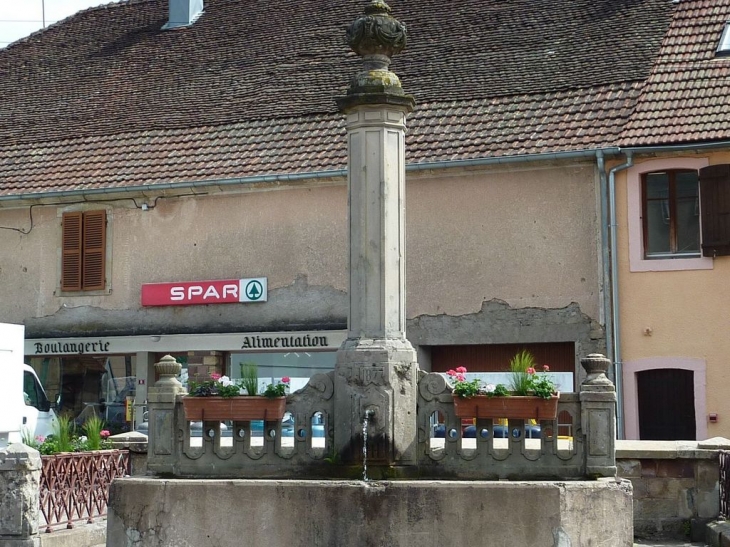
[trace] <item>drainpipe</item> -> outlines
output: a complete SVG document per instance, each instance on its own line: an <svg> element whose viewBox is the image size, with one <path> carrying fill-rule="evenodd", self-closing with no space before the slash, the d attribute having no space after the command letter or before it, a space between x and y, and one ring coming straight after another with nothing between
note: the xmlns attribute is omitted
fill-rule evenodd
<svg viewBox="0 0 730 547"><path fill-rule="evenodd" d="M613 340L613 325L610 315L611 306L610 275L610 271L609 262L610 258L609 247L609 227L610 223L608 217L608 191L607 174L605 168L605 155L601 149L596 152L596 161L599 179L600 223L599 221L601 242L600 246L602 279L601 287L602 295L602 305L601 316L605 325L606 347L606 354L609 360L613 361L613 349L611 341Z"/></svg>
<svg viewBox="0 0 730 547"><path fill-rule="evenodd" d="M627 151L625 163L614 167L610 170L608 180L610 241L609 245L610 263L610 294L607 298L611 305L611 327L613 334L613 355L615 382L617 395L617 435L619 439L624 439L624 425L622 373L622 365L620 349L620 329L618 287L617 245L616 238L617 227L616 212L615 179L615 174L632 166L633 160L632 151Z"/></svg>

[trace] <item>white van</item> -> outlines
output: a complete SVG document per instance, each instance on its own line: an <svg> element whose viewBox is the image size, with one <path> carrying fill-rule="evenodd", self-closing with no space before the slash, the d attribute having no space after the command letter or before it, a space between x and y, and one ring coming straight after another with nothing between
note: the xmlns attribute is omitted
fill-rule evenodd
<svg viewBox="0 0 730 547"><path fill-rule="evenodd" d="M21 433L26 432L33 435L34 438L44 438L53 433L56 422L56 415L46 394L34 370L28 364L23 364L23 387L24 407L21 412L22 416Z"/></svg>
<svg viewBox="0 0 730 547"><path fill-rule="evenodd" d="M35 437L45 437L52 433L56 420L56 415L34 370L24 362L24 327L20 325L6 324L0 323L0 449L9 443L22 442L23 435Z"/></svg>

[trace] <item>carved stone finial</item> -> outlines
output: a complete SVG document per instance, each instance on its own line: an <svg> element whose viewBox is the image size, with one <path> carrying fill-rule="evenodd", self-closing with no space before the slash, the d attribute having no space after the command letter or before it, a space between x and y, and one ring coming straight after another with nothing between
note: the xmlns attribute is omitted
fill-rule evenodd
<svg viewBox="0 0 730 547"><path fill-rule="evenodd" d="M350 46L356 53L364 58L365 62L375 62L384 63L384 69L388 66L393 55L401 52L406 45L407 37L405 26L390 15L391 9L386 3L380 0L374 0L365 9L365 15L358 18L352 23L347 32L347 39ZM384 55L385 59L379 57ZM378 56L376 59L371 56Z"/></svg>
<svg viewBox="0 0 730 547"><path fill-rule="evenodd" d="M601 354L593 353L595 354L590 354L586 357L581 359L581 364L586 372L587 373L587 377L583 383L584 385L601 386L613 386L613 384L607 376L606 374L610 366L611 361Z"/></svg>
<svg viewBox="0 0 730 547"><path fill-rule="evenodd" d="M182 365L175 360L175 358L170 355L165 355L154 365L156 370L160 377L154 387L177 393L184 393L185 391L183 387L176 377L181 373Z"/></svg>
<svg viewBox="0 0 730 547"><path fill-rule="evenodd" d="M412 111L414 99L403 92L399 78L388 69L392 56L402 51L406 45L407 38L405 25L401 23L390 15L391 9L383 0L373 0L365 9L365 14L354 21L347 30L347 41L352 50L363 58L363 68L351 78L347 97L337 101L342 111L355 104L369 103L373 104L382 102L402 104Z"/></svg>

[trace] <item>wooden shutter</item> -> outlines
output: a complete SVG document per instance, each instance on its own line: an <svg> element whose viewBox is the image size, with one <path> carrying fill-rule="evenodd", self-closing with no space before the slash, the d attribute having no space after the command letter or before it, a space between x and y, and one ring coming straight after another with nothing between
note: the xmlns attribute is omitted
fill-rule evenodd
<svg viewBox="0 0 730 547"><path fill-rule="evenodd" d="M702 254L709 257L730 255L730 164L708 166L700 170L699 175L701 207L702 233Z"/></svg>
<svg viewBox="0 0 730 547"><path fill-rule="evenodd" d="M82 213L78 212L64 213L62 217L62 255L61 290L68 291L81 290L82 254Z"/></svg>
<svg viewBox="0 0 730 547"><path fill-rule="evenodd" d="M82 271L82 290L101 290L105 288L105 266L106 244L106 211L91 211L83 213L83 248Z"/></svg>

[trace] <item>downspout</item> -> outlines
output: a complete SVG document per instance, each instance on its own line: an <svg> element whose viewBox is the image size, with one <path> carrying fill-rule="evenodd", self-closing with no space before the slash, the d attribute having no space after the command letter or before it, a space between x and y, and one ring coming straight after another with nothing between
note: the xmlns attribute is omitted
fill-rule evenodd
<svg viewBox="0 0 730 547"><path fill-rule="evenodd" d="M599 220L601 242L600 245L602 280L601 284L602 298L602 308L601 315L605 328L606 352L608 358L613 362L613 348L612 344L613 336L613 323L610 316L611 304L610 274L609 231L610 224L608 216L608 189L607 174L605 168L605 155L601 149L596 152L596 162L599 178L600 222Z"/></svg>
<svg viewBox="0 0 730 547"><path fill-rule="evenodd" d="M616 237L617 228L616 207L615 176L617 172L630 168L633 164L632 151L627 151L625 163L614 167L609 171L608 184L610 241L609 245L610 263L610 294L607 299L611 304L611 328L613 335L612 345L614 368L615 383L617 395L617 438L623 439L624 435L623 389L622 380L622 364L620 348L620 322L618 288L617 244Z"/></svg>

